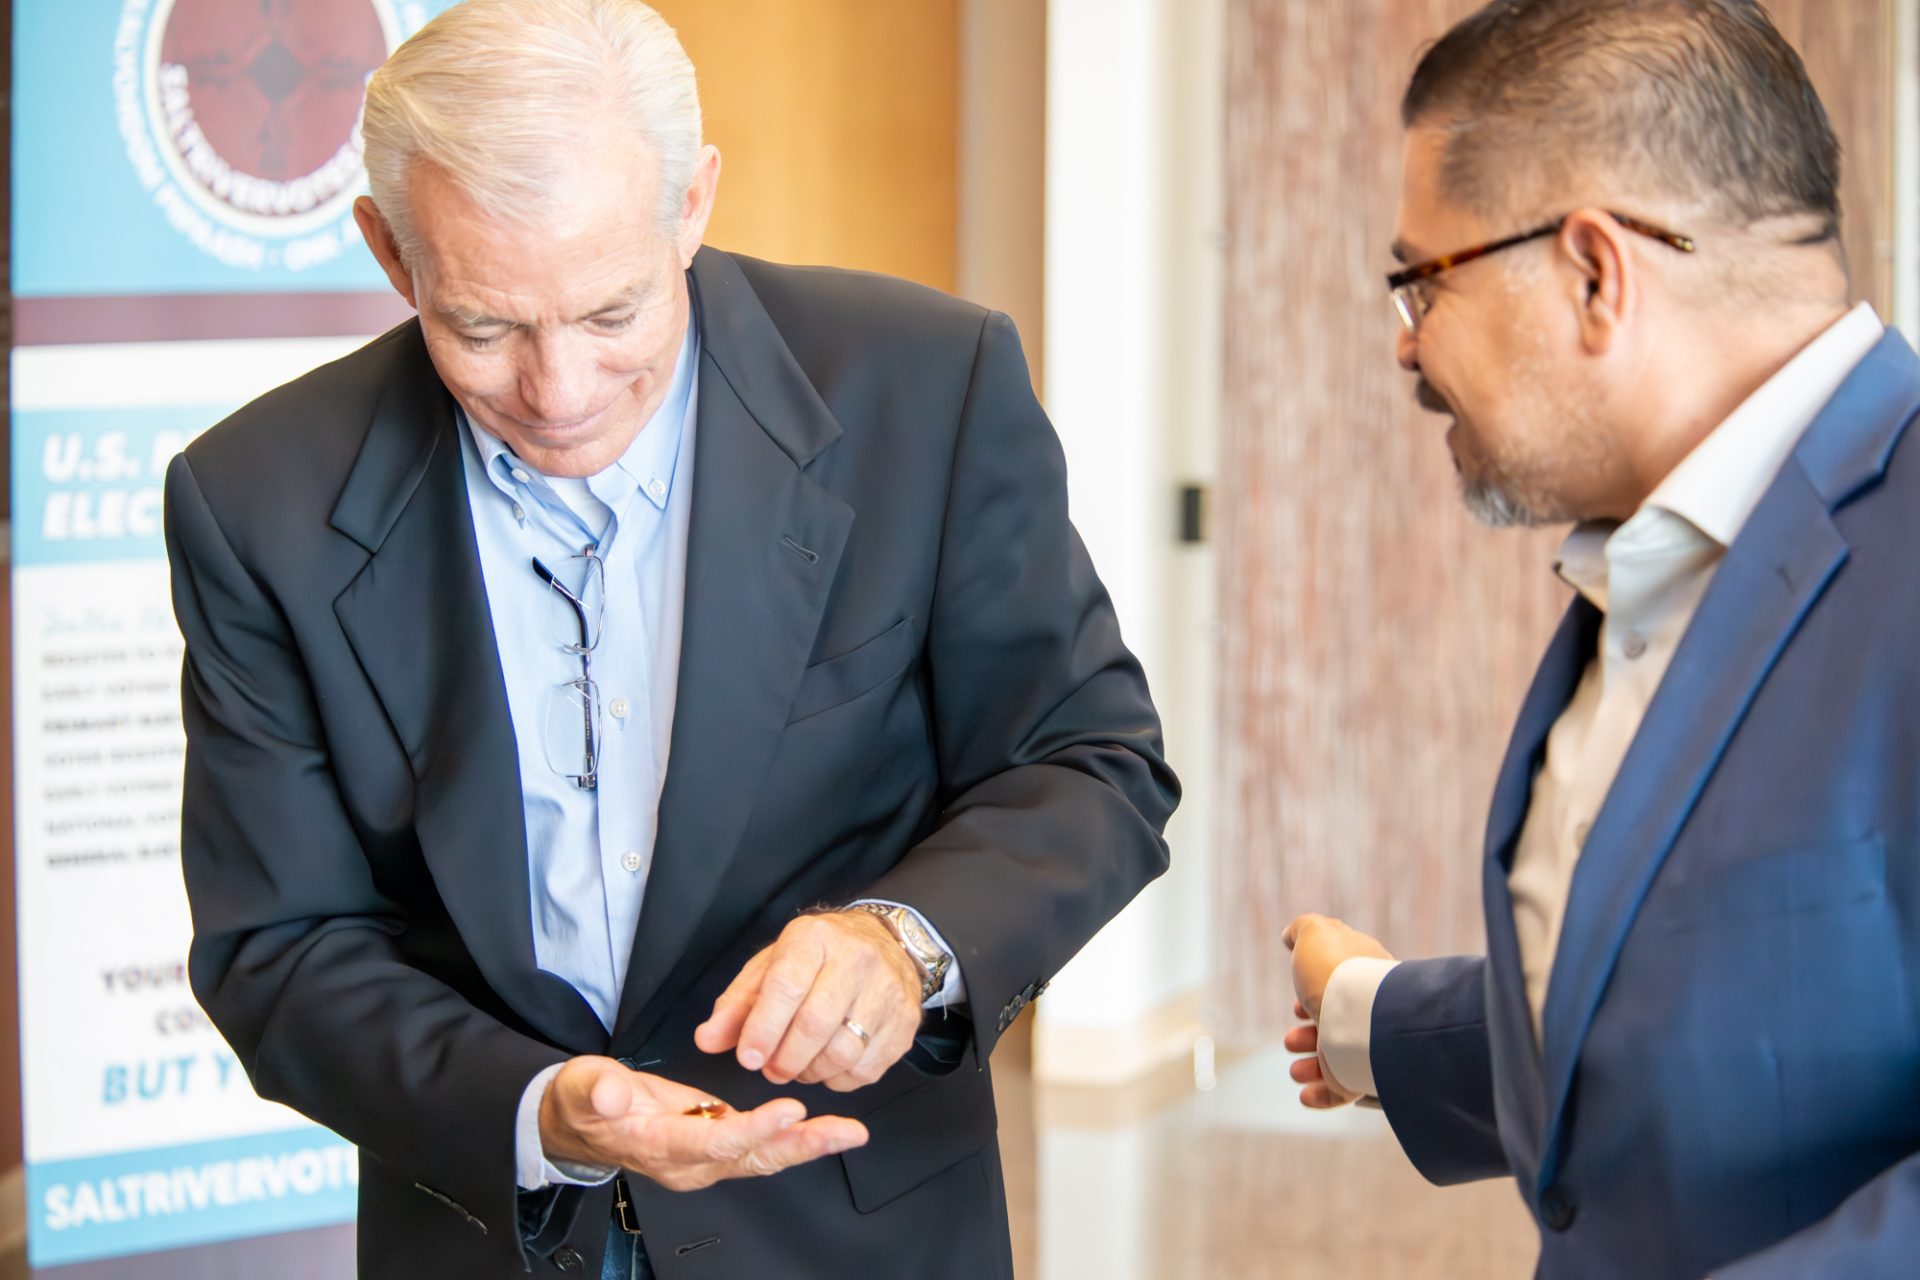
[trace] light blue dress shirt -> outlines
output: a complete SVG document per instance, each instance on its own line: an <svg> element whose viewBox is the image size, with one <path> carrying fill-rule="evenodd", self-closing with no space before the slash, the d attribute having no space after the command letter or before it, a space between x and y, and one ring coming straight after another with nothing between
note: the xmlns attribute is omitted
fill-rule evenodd
<svg viewBox="0 0 1920 1280"><path fill-rule="evenodd" d="M471 513L519 757L525 816L534 952L538 966L575 986L607 1028L613 1028L654 854L661 794L667 771L681 648L698 392L698 328L690 324L667 394L625 454L612 467L585 479L545 477L457 410ZM613 1170L546 1161L539 1138L537 1111L557 1066L537 1074L523 1095L516 1123L517 1177L521 1188L606 1181ZM578 616L532 567L536 557L585 602L598 622L587 667L597 690L597 788L584 790L570 777L585 770L585 739L579 695L567 685L583 677L581 659L562 646L578 643ZM965 981L955 963L928 1008L964 1003ZM603 591L591 592L588 548L600 558ZM915 911L937 945L949 950L940 935Z"/></svg>
<svg viewBox="0 0 1920 1280"><path fill-rule="evenodd" d="M695 426L697 337L690 325L667 395L618 463L584 480L549 479L520 461L503 442L469 423L462 434L470 505L521 766L535 962L575 986L609 1030L613 1026L652 862L677 689ZM582 676L582 659L561 647L578 636L578 619L565 599L542 581L531 565L536 556L578 594L592 571L581 553L592 546L604 568L604 611L589 668L598 690L598 787L583 790L568 775L584 771L584 716L570 682Z"/></svg>

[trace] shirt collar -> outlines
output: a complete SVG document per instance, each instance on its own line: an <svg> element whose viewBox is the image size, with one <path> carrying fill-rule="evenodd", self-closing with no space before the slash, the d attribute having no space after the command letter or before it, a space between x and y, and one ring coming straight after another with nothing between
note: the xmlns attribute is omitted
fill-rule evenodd
<svg viewBox="0 0 1920 1280"><path fill-rule="evenodd" d="M1572 588L1603 612L1607 609L1608 562L1606 556L1606 543L1618 526L1608 522L1586 522L1575 527L1565 538L1554 566L1555 572Z"/></svg>
<svg viewBox="0 0 1920 1280"><path fill-rule="evenodd" d="M1665 516L1677 516L1723 549L1732 545L1804 432L1884 334L1884 327L1871 306L1863 302L1815 339L1696 446L1656 488L1633 519L1623 524L1589 522L1576 526L1564 541L1554 569L1568 584L1602 610L1606 610L1609 554L1625 548L1609 545L1622 533L1622 544Z"/></svg>
<svg viewBox="0 0 1920 1280"><path fill-rule="evenodd" d="M1644 504L1680 515L1723 547L1731 546L1803 434L1867 354L1884 336L1884 328L1870 304L1861 303L1807 346L1694 448L1655 489Z"/></svg>
<svg viewBox="0 0 1920 1280"><path fill-rule="evenodd" d="M625 472L652 504L664 512L670 501L686 422L695 390L698 349L697 325L690 320L666 398L615 467Z"/></svg>
<svg viewBox="0 0 1920 1280"><path fill-rule="evenodd" d="M636 490L663 512L671 500L680 447L695 390L698 347L697 325L689 323L666 396L623 455L605 470L587 479L589 490L615 508L624 504L616 499ZM516 468L529 476L528 484L544 484L545 476L519 460L503 440L480 428L456 403L456 411L477 446L485 472L497 488L513 497Z"/></svg>

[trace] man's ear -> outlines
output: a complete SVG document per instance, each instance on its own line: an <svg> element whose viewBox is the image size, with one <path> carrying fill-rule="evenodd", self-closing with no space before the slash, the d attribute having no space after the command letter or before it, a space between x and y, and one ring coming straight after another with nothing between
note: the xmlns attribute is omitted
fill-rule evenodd
<svg viewBox="0 0 1920 1280"><path fill-rule="evenodd" d="M369 196L361 196L355 202L353 208L354 217L364 239L395 290L411 306L418 310L414 281L411 274L403 260L389 224Z"/></svg>
<svg viewBox="0 0 1920 1280"><path fill-rule="evenodd" d="M1568 268L1569 301L1576 309L1583 344L1590 354L1603 354L1612 347L1632 307L1638 303L1638 282L1627 240L1630 233L1604 211L1589 208L1575 211L1565 219L1556 242L1562 262Z"/></svg>
<svg viewBox="0 0 1920 1280"><path fill-rule="evenodd" d="M690 267L694 256L700 247L713 211L722 164L720 154L715 147L708 145L703 148L680 213L677 246L683 270Z"/></svg>

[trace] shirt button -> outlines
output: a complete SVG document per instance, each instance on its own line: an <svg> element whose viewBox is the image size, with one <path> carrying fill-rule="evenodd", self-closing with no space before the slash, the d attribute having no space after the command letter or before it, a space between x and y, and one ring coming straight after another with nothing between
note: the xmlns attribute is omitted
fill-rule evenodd
<svg viewBox="0 0 1920 1280"><path fill-rule="evenodd" d="M642 864L642 858L639 852L630 849L621 857L621 865L629 872L637 872Z"/></svg>
<svg viewBox="0 0 1920 1280"><path fill-rule="evenodd" d="M629 713L630 705L626 699L617 697L611 700L608 706L610 712L615 718L625 719Z"/></svg>
<svg viewBox="0 0 1920 1280"><path fill-rule="evenodd" d="M1630 660L1634 660L1644 655L1648 647L1648 643L1645 637L1637 632L1630 632L1625 639L1623 649L1625 656Z"/></svg>
<svg viewBox="0 0 1920 1280"><path fill-rule="evenodd" d="M648 493L657 500L663 497L666 492L666 485L658 479L654 479L648 484Z"/></svg>
<svg viewBox="0 0 1920 1280"><path fill-rule="evenodd" d="M512 509L514 518L518 521L524 523L525 519L525 515L523 507L519 504L515 503Z"/></svg>
<svg viewBox="0 0 1920 1280"><path fill-rule="evenodd" d="M517 481L523 484L530 483L530 476L524 469L514 468L511 472L512 477Z"/></svg>

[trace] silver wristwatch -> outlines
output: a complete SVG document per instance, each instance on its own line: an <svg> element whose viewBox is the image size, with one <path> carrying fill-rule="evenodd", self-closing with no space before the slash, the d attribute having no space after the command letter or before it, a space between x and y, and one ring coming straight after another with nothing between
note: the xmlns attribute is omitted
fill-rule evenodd
<svg viewBox="0 0 1920 1280"><path fill-rule="evenodd" d="M943 988L954 958L936 942L913 912L906 908L877 902L856 902L846 909L865 911L879 917L890 929L921 973L922 983L921 1000L923 1004Z"/></svg>

